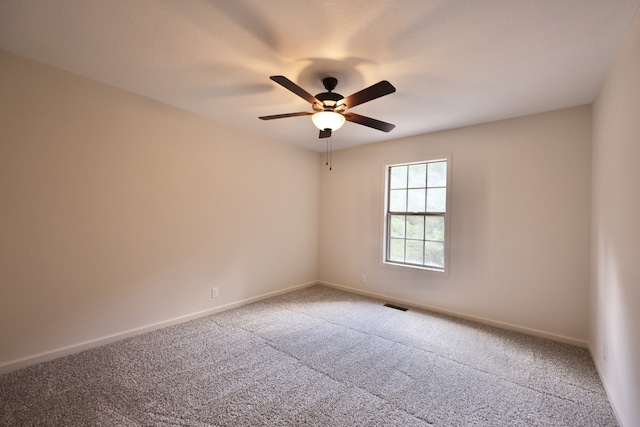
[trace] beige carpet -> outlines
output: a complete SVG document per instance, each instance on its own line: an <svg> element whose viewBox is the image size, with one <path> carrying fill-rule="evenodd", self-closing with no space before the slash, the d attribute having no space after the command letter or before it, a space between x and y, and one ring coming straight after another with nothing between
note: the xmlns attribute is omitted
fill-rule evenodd
<svg viewBox="0 0 640 427"><path fill-rule="evenodd" d="M618 425L587 350L413 309L405 312L383 306L383 302L320 286L312 287L229 311L143 335L5 375L0 377L0 426L446 426L613 426Z"/></svg>

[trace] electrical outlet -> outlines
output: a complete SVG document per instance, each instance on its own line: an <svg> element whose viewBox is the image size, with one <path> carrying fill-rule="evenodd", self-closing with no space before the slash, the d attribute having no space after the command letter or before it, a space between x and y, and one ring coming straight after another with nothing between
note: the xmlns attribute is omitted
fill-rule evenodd
<svg viewBox="0 0 640 427"><path fill-rule="evenodd" d="M366 283L366 276L365 274L361 274L360 283Z"/></svg>
<svg viewBox="0 0 640 427"><path fill-rule="evenodd" d="M214 287L212 288L211 289L211 298L217 298L219 295L219 289L218 287Z"/></svg>
<svg viewBox="0 0 640 427"><path fill-rule="evenodd" d="M604 362L607 362L608 360L608 346L607 344L603 344L602 349L602 355Z"/></svg>

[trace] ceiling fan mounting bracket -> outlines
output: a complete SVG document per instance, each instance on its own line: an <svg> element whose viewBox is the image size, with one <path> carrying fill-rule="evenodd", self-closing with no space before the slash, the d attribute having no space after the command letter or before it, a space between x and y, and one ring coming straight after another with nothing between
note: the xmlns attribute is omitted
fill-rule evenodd
<svg viewBox="0 0 640 427"><path fill-rule="evenodd" d="M327 77L322 80L322 82L326 90L329 92L333 91L337 85L338 81L336 78L332 77Z"/></svg>

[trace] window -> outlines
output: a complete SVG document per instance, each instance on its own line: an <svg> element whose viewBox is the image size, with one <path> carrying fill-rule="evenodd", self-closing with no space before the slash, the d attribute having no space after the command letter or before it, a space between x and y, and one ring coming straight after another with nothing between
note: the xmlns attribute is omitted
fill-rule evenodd
<svg viewBox="0 0 640 427"><path fill-rule="evenodd" d="M391 165L385 167L386 183L384 257L385 263L446 272L447 258L448 214L447 203L448 173L448 157L419 162Z"/></svg>

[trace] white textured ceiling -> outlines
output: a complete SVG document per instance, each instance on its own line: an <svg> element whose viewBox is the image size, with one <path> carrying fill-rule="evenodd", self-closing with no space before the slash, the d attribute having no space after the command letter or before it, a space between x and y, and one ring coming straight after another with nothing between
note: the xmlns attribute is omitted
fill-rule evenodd
<svg viewBox="0 0 640 427"><path fill-rule="evenodd" d="M398 92L353 108L354 112L398 125L390 134L349 123L333 134L334 149L585 104L592 102L639 5L640 0L296 0L0 0L0 48L77 74L310 149L322 151L325 146L308 116L261 122L257 116L311 110L305 101L269 80L269 76L283 74L313 94L324 91L320 79L329 75L340 79L336 91L346 96L381 80L390 80Z"/></svg>

